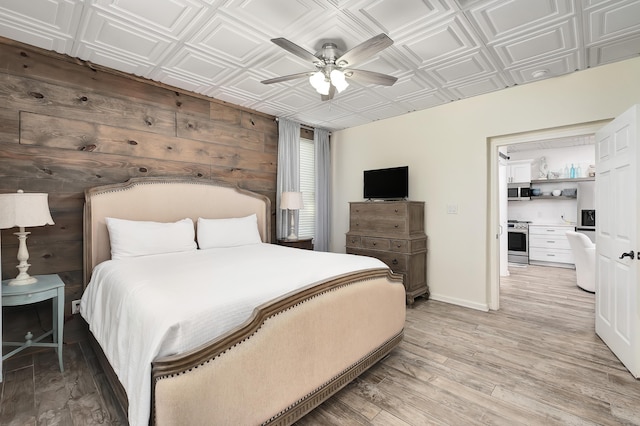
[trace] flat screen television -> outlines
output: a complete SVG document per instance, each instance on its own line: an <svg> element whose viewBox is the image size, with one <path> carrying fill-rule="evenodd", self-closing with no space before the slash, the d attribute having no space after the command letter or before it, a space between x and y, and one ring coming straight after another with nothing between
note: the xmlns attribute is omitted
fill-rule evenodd
<svg viewBox="0 0 640 426"><path fill-rule="evenodd" d="M408 166L397 167L384 169L364 170L364 199L381 199L385 200L396 199L404 199L408 197Z"/></svg>

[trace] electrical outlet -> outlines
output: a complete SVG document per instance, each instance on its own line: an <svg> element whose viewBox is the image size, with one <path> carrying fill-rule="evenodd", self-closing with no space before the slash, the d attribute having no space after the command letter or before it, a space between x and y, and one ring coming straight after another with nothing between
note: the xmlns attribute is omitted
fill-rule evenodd
<svg viewBox="0 0 640 426"><path fill-rule="evenodd" d="M72 301L72 314L76 314L80 313L80 300L76 300Z"/></svg>

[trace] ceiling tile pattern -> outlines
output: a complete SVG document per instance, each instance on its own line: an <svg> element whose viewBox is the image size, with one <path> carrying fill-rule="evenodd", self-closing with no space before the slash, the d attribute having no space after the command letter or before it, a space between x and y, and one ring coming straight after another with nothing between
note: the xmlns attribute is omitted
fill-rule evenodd
<svg viewBox="0 0 640 426"><path fill-rule="evenodd" d="M634 57L640 55L640 0L28 0L3 0L0 4L0 36L61 53L266 113L333 130L351 127L469 97ZM269 85L259 83L265 79L313 70L314 66L269 42L271 38L284 37L311 52L319 51L324 42L334 42L343 53L379 33L385 33L395 41L393 45L359 64L356 68L388 74L398 78L394 86L386 87L354 82L331 101L323 102L305 78Z"/></svg>

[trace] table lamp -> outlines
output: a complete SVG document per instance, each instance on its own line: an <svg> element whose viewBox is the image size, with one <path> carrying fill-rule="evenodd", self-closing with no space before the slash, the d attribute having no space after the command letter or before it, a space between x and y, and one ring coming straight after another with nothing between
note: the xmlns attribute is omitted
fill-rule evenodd
<svg viewBox="0 0 640 426"><path fill-rule="evenodd" d="M19 232L13 233L18 237L19 243L17 258L19 262L17 268L19 272L16 278L9 281L8 285L25 285L37 282L37 278L30 276L27 272L30 266L28 262L29 254L27 249L26 240L30 232L25 232L25 227L41 226L54 223L50 214L48 203L48 194L44 193L25 193L21 189L16 193L0 194L0 229L6 229L14 227L19 227Z"/></svg>
<svg viewBox="0 0 640 426"><path fill-rule="evenodd" d="M289 217L290 231L287 240L296 240L297 236L295 230L295 210L299 210L304 207L302 193L300 192L283 192L281 195L280 208L289 210Z"/></svg>

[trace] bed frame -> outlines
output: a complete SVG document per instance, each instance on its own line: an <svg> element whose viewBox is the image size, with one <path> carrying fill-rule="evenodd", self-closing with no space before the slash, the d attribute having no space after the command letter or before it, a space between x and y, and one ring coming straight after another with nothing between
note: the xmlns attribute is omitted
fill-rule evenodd
<svg viewBox="0 0 640 426"><path fill-rule="evenodd" d="M209 343L186 353L157 359L152 363L152 396L150 425L264 424L291 424L319 405L392 350L402 340L405 317L405 294L402 278L384 267L341 276L284 296L258 307L244 324ZM88 189L85 194L84 272L85 286L95 265L111 257L105 216L134 220L173 221L190 216L196 222L198 217L217 218L240 217L256 213L263 242L271 242L271 209L268 197L219 182L181 178L135 178L124 183ZM100 362L119 401L126 413L126 394L97 342L90 336Z"/></svg>

